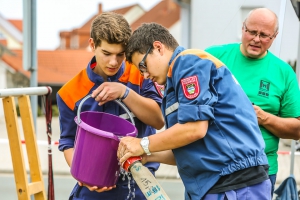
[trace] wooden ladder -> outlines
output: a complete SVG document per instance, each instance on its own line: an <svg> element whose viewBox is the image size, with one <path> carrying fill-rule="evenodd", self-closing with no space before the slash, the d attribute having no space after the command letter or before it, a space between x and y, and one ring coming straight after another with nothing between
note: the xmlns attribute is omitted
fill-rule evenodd
<svg viewBox="0 0 300 200"><path fill-rule="evenodd" d="M16 106L14 97L7 97L3 98L3 102L4 112L8 136L9 143L11 154L14 174L16 186L17 195L19 200L30 200L32 194L36 200L46 200L46 195L39 157L35 131L34 126L31 109L29 95L24 95L22 96L18 96L18 103L20 111L21 118L27 154L29 165L30 176L31 182L29 182L25 166L22 146L18 124Z"/></svg>

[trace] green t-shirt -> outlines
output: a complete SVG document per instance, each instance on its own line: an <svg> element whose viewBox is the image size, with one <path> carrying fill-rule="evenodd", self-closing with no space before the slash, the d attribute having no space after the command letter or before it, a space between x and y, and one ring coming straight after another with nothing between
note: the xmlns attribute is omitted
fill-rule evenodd
<svg viewBox="0 0 300 200"><path fill-rule="evenodd" d="M251 101L253 103L261 108L265 111L274 115L287 118L290 117L300 117L300 100L299 89L296 75L290 65L280 59L268 51L267 55L260 59L252 59L244 56L240 50L240 44L236 43L234 44L229 44L218 46L213 46L206 49L206 51L219 59L229 68ZM270 166L269 171L269 175L276 174L278 170L277 155L279 140L280 139L262 126L259 127L261 131L266 145L265 152L267 154L268 160Z"/></svg>

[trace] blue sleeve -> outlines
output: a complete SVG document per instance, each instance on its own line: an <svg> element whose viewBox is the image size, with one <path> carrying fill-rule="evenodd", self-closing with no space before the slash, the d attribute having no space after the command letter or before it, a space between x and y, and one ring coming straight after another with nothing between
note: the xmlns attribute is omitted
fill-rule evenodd
<svg viewBox="0 0 300 200"><path fill-rule="evenodd" d="M160 106L162 102L162 98L161 97L158 93L155 87L153 82L151 81L153 80L148 79L144 79L143 82L140 95L144 97L146 97L152 99L158 103L159 105Z"/></svg>
<svg viewBox="0 0 300 200"><path fill-rule="evenodd" d="M178 119L179 123L184 123L192 121L197 121L202 120L202 121L214 119L214 110L213 105L217 102L218 98L217 92L215 90L211 81L212 71L216 68L213 62L207 59L202 59L195 55L181 55L176 61L173 68L172 81L176 94L179 105L178 110Z"/></svg>
<svg viewBox="0 0 300 200"><path fill-rule="evenodd" d="M58 147L60 151L63 151L67 149L72 148L74 147L74 143L76 134L77 126L76 122L74 120L75 116L76 116L73 111L69 108L61 98L57 92L56 98L57 96L57 103L59 111L60 130L61 132L59 141L59 145Z"/></svg>

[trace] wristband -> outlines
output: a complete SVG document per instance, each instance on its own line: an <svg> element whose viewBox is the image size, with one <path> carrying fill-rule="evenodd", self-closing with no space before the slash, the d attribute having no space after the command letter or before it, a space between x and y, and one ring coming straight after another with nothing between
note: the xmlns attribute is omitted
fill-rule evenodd
<svg viewBox="0 0 300 200"><path fill-rule="evenodd" d="M130 89L127 87L126 86L126 90L123 96L123 97L120 98L120 100L123 100L128 96L129 92Z"/></svg>

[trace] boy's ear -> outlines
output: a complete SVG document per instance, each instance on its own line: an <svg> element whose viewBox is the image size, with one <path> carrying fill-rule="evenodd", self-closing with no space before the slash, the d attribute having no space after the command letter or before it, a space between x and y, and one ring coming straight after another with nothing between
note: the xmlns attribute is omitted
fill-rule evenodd
<svg viewBox="0 0 300 200"><path fill-rule="evenodd" d="M159 41L154 41L153 43L153 47L158 50L158 51L162 56L164 49L164 45Z"/></svg>
<svg viewBox="0 0 300 200"><path fill-rule="evenodd" d="M96 50L95 49L95 45L94 42L92 38L89 38L89 45L92 51Z"/></svg>

